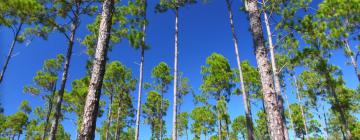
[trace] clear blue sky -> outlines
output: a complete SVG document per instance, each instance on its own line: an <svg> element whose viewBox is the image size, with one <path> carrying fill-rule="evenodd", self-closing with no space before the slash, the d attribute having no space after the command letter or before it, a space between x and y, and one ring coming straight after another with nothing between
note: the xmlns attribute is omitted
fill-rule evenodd
<svg viewBox="0 0 360 140"><path fill-rule="evenodd" d="M197 4L185 7L180 10L179 26L180 30L179 35L179 69L184 75L190 79L190 83L194 89L196 93L200 92L199 88L201 84L201 80L200 67L205 64L206 57L215 52L219 53L228 58L232 67L236 68L236 62L233 44L225 1L219 0L213 0L205 4ZM65 37L58 33L52 33L47 41L35 38L28 45L22 44L17 44L6 74L3 82L0 86L1 101L5 110L5 115L10 115L18 111L17 109L22 100L28 100L33 108L44 105L44 101L39 97L23 93L23 88L25 85L32 84L32 79L37 70L41 69L44 60L55 57L57 54L66 52L67 44ZM167 12L163 14L154 13L155 0L149 0L149 5L148 17L149 23L146 39L151 48L145 52L144 82L151 82L151 69L160 62L164 61L172 67L174 54L174 12ZM239 41L240 56L242 60L248 60L252 65L256 66L255 57L253 51L251 35L249 31L249 26L246 14L238 10L241 0L234 0L233 3L234 18ZM128 67L132 69L134 77L138 77L138 65L140 53L128 45L126 39L123 43L117 44L109 55L110 61L119 60ZM71 82L84 76L85 74L85 65L87 58L85 47L76 42L70 66L69 79L66 86L67 91L71 91ZM343 52L340 50L335 52L331 63L341 67L348 87L355 89L358 84L351 66L344 63L348 60L343 56ZM0 58L2 67L12 38L12 34L9 29L0 26ZM241 96L233 96L229 104L229 111L232 119L239 115L244 113ZM80 27L76 38L81 40L88 32L85 25L92 22L93 18L82 18ZM75 139L76 126L69 120L62 121L66 131L70 133L72 139ZM140 139L145 140L149 138L151 134L149 125L140 124ZM194 106L192 97L189 94L184 100L183 111L190 111ZM172 107L170 107L169 107L166 119L167 137L171 134ZM171 85L164 98L169 99L172 106L172 87ZM291 87L286 90L291 102L295 102ZM256 106L252 106L254 117L261 104ZM106 115L96 121L99 127ZM134 107L136 102L135 98L137 95L137 90L132 93L134 97ZM76 118L71 114L65 114L70 118ZM143 94L143 104L146 98L145 91ZM103 99L107 100L104 95Z"/></svg>

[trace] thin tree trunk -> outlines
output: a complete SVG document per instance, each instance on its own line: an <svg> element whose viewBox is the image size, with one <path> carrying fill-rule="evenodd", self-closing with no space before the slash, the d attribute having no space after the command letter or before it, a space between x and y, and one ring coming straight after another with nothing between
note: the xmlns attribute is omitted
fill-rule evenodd
<svg viewBox="0 0 360 140"><path fill-rule="evenodd" d="M243 102L245 110L246 118L247 136L248 140L252 140L254 139L253 132L253 125L252 120L251 109L248 98L248 94L245 90L245 86L243 78L242 68L241 66L241 62L238 49L238 41L234 25L233 18L233 14L230 1L228 0L226 0L227 7L229 15L230 25L231 28L234 45L237 62L237 64L239 72L240 84L243 95Z"/></svg>
<svg viewBox="0 0 360 140"><path fill-rule="evenodd" d="M188 140L188 130L186 129L185 133L186 131L186 140Z"/></svg>
<svg viewBox="0 0 360 140"><path fill-rule="evenodd" d="M178 25L179 9L177 6L175 9L175 43L175 50L174 67L174 88L173 93L174 91L173 100L174 104L173 105L173 125L172 136L172 140L177 140L177 106L177 86L178 68Z"/></svg>
<svg viewBox="0 0 360 140"><path fill-rule="evenodd" d="M160 110L160 115L159 119L160 123L160 134L159 132L160 136L160 140L164 139L163 138L163 96L164 92L162 88L161 95Z"/></svg>
<svg viewBox="0 0 360 140"><path fill-rule="evenodd" d="M309 132L308 134L307 122L305 113L301 102L301 98L299 94L297 83L297 80L295 75L293 75L293 77L295 84L296 90L296 94L299 106L300 106L301 114L303 119L303 123L305 132L306 139L309 140L309 134L308 136Z"/></svg>
<svg viewBox="0 0 360 140"><path fill-rule="evenodd" d="M15 45L17 41L17 38L22 28L23 23L22 21L19 25L19 27L17 28L15 33L14 36L13 40L11 44L10 49L9 51L5 62L0 75L0 85L2 81L6 70L9 62L11 58L11 56L13 52Z"/></svg>
<svg viewBox="0 0 360 140"><path fill-rule="evenodd" d="M227 140L231 139L230 138L230 136L229 123L227 119L226 118L225 124L226 122L226 126L227 136Z"/></svg>
<svg viewBox="0 0 360 140"><path fill-rule="evenodd" d="M324 105L322 106L323 110L324 113L323 113L325 128L324 127L326 135L326 140L328 140L329 135L328 128L327 118L326 113L324 107Z"/></svg>
<svg viewBox="0 0 360 140"><path fill-rule="evenodd" d="M95 53L95 58L93 62L93 66L92 71L91 78L84 108L84 112L82 124L81 128L81 132L79 135L79 140L89 140L94 139L95 135L96 121L98 112L100 96L101 88L102 88L103 78L105 72L105 68L107 52L110 36L112 21L111 23L113 8L114 10L114 0L104 0L103 5L100 25L97 45Z"/></svg>
<svg viewBox="0 0 360 140"><path fill-rule="evenodd" d="M283 125L284 131L284 135L286 140L289 140L289 136L288 131L286 124L286 119L284 111L283 100L281 89L281 87L279 75L279 71L277 70L275 57L274 46L272 40L272 34L270 28L269 20L266 12L265 11L263 12L265 24L268 38L269 47L270 55L272 70L273 75L274 79L275 92L277 96L278 105L282 116L283 121L284 121ZM263 1L264 7L265 5L264 0Z"/></svg>
<svg viewBox="0 0 360 140"><path fill-rule="evenodd" d="M292 113L292 111L289 105L289 102L286 94L284 94L284 95L286 102L288 110L289 116L291 127L292 128L294 132L293 137L294 140L296 140L295 130L293 120L291 115Z"/></svg>
<svg viewBox="0 0 360 140"><path fill-rule="evenodd" d="M46 117L45 123L43 131L42 140L45 140L46 134L48 129L49 119L50 121L50 116L52 112L53 104L53 99L55 95L56 91L56 81L55 81L52 86L53 86L52 94L50 98L49 99L48 111Z"/></svg>
<svg viewBox="0 0 360 140"><path fill-rule="evenodd" d="M55 119L53 122L51 127L49 140L55 140L59 121L61 116L61 109L63 98L64 93L68 75L71 58L73 47L75 39L75 35L78 25L79 21L80 5L81 4L80 1L76 3L76 10L74 14L74 19L72 20L71 27L71 32L68 44L68 48L65 61L64 70L62 75L62 79L56 102L55 111L55 116L54 114Z"/></svg>
<svg viewBox="0 0 360 140"><path fill-rule="evenodd" d="M120 126L121 122L120 123L121 119L121 116L120 118L121 114L120 112L121 110L120 102L122 101L119 101L119 106L117 112L118 110L117 115L117 124L116 131L115 140L120 140L120 136L121 130Z"/></svg>
<svg viewBox="0 0 360 140"><path fill-rule="evenodd" d="M143 24L142 29L143 34L142 41L140 48L141 53L140 62L140 71L139 75L138 92L137 107L136 118L135 135L135 140L139 140L139 128L140 122L141 104L141 97L142 91L143 85L142 87L143 81L143 75L144 57L145 42L146 24ZM148 19L146 18L147 0L143 0L144 7L143 11L144 10L142 14L143 14L143 20L144 20Z"/></svg>
<svg viewBox="0 0 360 140"><path fill-rule="evenodd" d="M106 129L106 134L105 139L108 140L109 138L109 132L110 126L112 119L112 108L113 98L113 94L110 94L110 102L108 114L108 117Z"/></svg>
<svg viewBox="0 0 360 140"><path fill-rule="evenodd" d="M352 54L350 56L352 65L353 65L355 73L357 76L359 83L360 81L360 73L358 69L356 60ZM345 47L349 52L353 53L353 52L350 47L349 44L348 40L347 39L343 42L345 43Z"/></svg>
<svg viewBox="0 0 360 140"><path fill-rule="evenodd" d="M218 139L221 140L222 140L222 132L221 127L222 127L220 113L218 109L217 108L218 122Z"/></svg>
<svg viewBox="0 0 360 140"><path fill-rule="evenodd" d="M269 122L270 138L273 140L285 140L285 135L283 131L284 121L282 118L281 112L277 103L277 99L276 94L273 87L273 79L271 74L271 70L268 61L267 54L268 54L264 45L264 40L262 27L260 17L260 12L258 9L256 0L245 0L245 6L248 13L249 14L250 26L253 38L256 57L260 75L262 85L263 97L264 98L267 115L267 118Z"/></svg>

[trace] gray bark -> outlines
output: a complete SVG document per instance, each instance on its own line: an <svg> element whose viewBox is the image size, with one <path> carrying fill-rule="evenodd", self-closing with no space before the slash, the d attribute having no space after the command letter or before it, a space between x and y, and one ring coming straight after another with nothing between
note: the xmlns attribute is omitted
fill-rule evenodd
<svg viewBox="0 0 360 140"><path fill-rule="evenodd" d="M264 10L263 15L264 13L264 19L267 33L269 46L270 56L271 61L272 69L274 80L275 92L277 96L278 105L282 115L282 119L284 120L284 127L283 125L285 138L287 140L289 140L289 136L287 127L286 126L286 119L284 111L283 100L280 81L279 74L280 71L277 70L275 57L274 46L272 40L272 35L268 18L267 14ZM264 3L263 3L264 5L266 4Z"/></svg>
<svg viewBox="0 0 360 140"><path fill-rule="evenodd" d="M233 18L233 14L230 2L229 0L226 0L227 7L229 15L230 25L231 28L234 45L237 62L238 69L239 73L240 82L241 90L243 94L243 102L245 111L247 132L247 136L248 140L252 140L254 139L253 132L253 125L252 120L251 109L248 98L248 94L245 89L245 83L244 85L243 75L242 71L241 62L238 49L238 41L234 25Z"/></svg>
<svg viewBox="0 0 360 140"><path fill-rule="evenodd" d="M250 22L250 26L253 38L255 52L258 66L262 85L263 97L264 99L267 116L270 133L270 138L273 140L285 140L285 135L283 130L284 122L282 118L281 112L277 103L277 99L276 94L274 90L273 83L273 79L271 74L271 70L268 61L268 57L267 59L268 53L264 45L264 40L262 27L260 17L260 12L258 9L256 0L245 0L245 6L248 13Z"/></svg>
<svg viewBox="0 0 360 140"><path fill-rule="evenodd" d="M48 107L48 111L46 115L46 118L44 127L43 131L42 140L45 140L47 131L48 130L48 126L50 118L51 112L52 114L53 103L53 99L55 95L56 91L56 82L54 82L53 85L52 95L49 99L48 103L49 103Z"/></svg>
<svg viewBox="0 0 360 140"><path fill-rule="evenodd" d="M135 129L135 140L139 140L139 126L140 122L141 104L141 99L143 79L143 74L144 56L145 42L146 24L144 24L142 28L144 35L142 38L142 42L140 47L141 51L140 66L139 80L138 89L137 107ZM147 4L147 0L143 0L144 7L143 16L143 20L146 20L146 14Z"/></svg>
<svg viewBox="0 0 360 140"><path fill-rule="evenodd" d="M108 114L108 117L106 129L106 134L105 139L108 140L109 138L109 132L110 126L112 119L112 108L113 98L113 94L110 94L110 102Z"/></svg>
<svg viewBox="0 0 360 140"><path fill-rule="evenodd" d="M0 74L0 85L2 81L6 70L9 62L12 56L11 56L15 47L16 41L17 43L17 38L22 28L23 23L22 22L18 25L20 26L17 28L15 33L14 36L13 40L11 44L10 49L9 51L6 59L4 65Z"/></svg>
<svg viewBox="0 0 360 140"><path fill-rule="evenodd" d="M355 73L357 77L359 82L360 82L360 73L358 69L356 60L354 56L354 55L351 54L350 56L351 62L352 66L353 65ZM346 39L344 42L345 43L345 47L349 52L353 53L352 49L350 48L349 43Z"/></svg>
<svg viewBox="0 0 360 140"><path fill-rule="evenodd" d="M176 7L175 12L176 16L175 14L175 49L174 66L174 88L173 93L174 91L173 98L173 103L174 101L173 108L173 121L172 140L177 140L177 88L178 66L178 23L179 9L180 8Z"/></svg>
<svg viewBox="0 0 360 140"><path fill-rule="evenodd" d="M114 10L114 0L104 0L103 5L100 25L97 45L95 53L95 58L93 62L93 66L91 76L88 92L84 109L83 119L81 127L81 131L78 138L80 140L89 140L94 139L95 135L96 122L98 111L100 98L100 94L102 86L105 69L106 60L107 52L110 36L112 21L111 23L113 8Z"/></svg>
<svg viewBox="0 0 360 140"><path fill-rule="evenodd" d="M63 98L64 93L68 75L71 58L73 47L75 39L75 35L78 25L79 21L80 5L80 1L76 3L76 10L74 14L74 18L72 20L71 27L70 36L68 44L67 52L64 66L64 70L62 76L61 84L60 87L56 101L55 110L55 114L54 116L55 118L52 124L50 132L49 140L55 140L59 121L61 116L61 109Z"/></svg>

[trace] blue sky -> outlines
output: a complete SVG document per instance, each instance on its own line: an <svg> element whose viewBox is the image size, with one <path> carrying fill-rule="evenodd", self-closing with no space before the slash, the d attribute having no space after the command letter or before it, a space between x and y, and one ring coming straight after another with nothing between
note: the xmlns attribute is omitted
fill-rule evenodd
<svg viewBox="0 0 360 140"><path fill-rule="evenodd" d="M204 4L197 4L185 7L180 9L179 26L179 71L183 72L185 76L190 79L190 83L196 93L200 93L201 78L200 67L205 64L206 57L215 52L219 53L227 57L232 67L236 69L236 62L233 44L225 1L218 0L214 0ZM25 85L32 84L32 79L37 70L41 69L44 60L55 57L58 53L66 53L67 43L63 35L56 33L52 33L46 41L36 38L33 39L30 44L17 44L3 82L0 86L1 101L7 116L15 113L22 100L28 100L33 107L44 105L44 101L39 97L23 93L23 88ZM149 22L146 41L152 47L145 52L144 82L152 82L151 69L160 62L164 61L172 67L174 54L174 13L170 11L162 14L154 13L154 7L157 1L153 0L149 0L148 18ZM256 66L255 58L252 45L252 39L249 30L249 26L246 14L239 10L240 0L233 1L233 6L235 25L238 36L240 56L242 60L248 60L252 65ZM129 46L126 40L121 43L117 44L109 54L110 61L119 60L128 67L132 69L134 77L138 77L138 64L140 55L139 51ZM71 82L84 76L85 74L85 65L87 58L85 47L78 42L74 46L73 54L70 66L69 77L66 87L67 91L71 91ZM334 51L331 63L341 67L348 87L355 89L358 84L352 66L344 64L349 60L343 56L343 51ZM0 58L2 66L12 38L12 34L9 29L0 26ZM243 105L241 96L233 96L229 104L229 112L232 119L241 114L244 114ZM91 23L94 18L82 18L80 27L77 34L76 38L82 40L87 33L86 24ZM76 133L76 127L69 119L62 122L66 131L70 133L72 139L75 139ZM150 127L142 123L140 127L140 139L144 140L150 137ZM190 111L194 106L192 97L189 94L184 100L183 111ZM172 107L170 106L166 118L167 137L171 134ZM292 87L287 87L286 93L292 103L295 102ZM172 86L170 86L168 93L165 94L165 98L169 99L172 106ZM260 102L258 106L253 106L253 115L255 115L261 105ZM99 127L105 116L98 119L97 123ZM137 90L131 93L135 98L137 95ZM142 101L144 102L146 98L146 94L144 91ZM75 115L67 114L71 118L75 118ZM104 95L102 98L107 100ZM134 97L134 106L136 101Z"/></svg>

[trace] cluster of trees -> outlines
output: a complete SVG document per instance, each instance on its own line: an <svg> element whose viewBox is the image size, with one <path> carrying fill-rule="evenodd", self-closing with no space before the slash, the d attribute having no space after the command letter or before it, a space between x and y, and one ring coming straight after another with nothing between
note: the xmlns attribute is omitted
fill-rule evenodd
<svg viewBox="0 0 360 140"><path fill-rule="evenodd" d="M249 62L240 60L239 44L233 17L232 1L225 0L236 58L237 67L232 69L227 58L221 54L213 53L206 60L201 68L202 82L199 93L194 93L188 79L178 70L179 29L179 16L181 8L204 1L188 0L160 0L155 9L160 13L171 11L175 13L174 44L174 67L162 62L152 69L151 76L154 81L143 82L144 54L150 45L146 43L147 12L147 0L130 0L126 2L115 0L0 0L0 25L12 29L14 36L0 76L0 84L7 72L6 68L9 63L15 46L30 37L40 37L46 40L49 34L59 31L67 41L67 51L51 59L44 61L42 69L35 73L34 82L24 86L24 92L42 99L47 104L33 109L27 101L22 102L17 113L8 116L4 115L1 108L0 123L0 134L2 138L18 139L23 135L24 139L70 139L70 134L66 132L60 122L65 119L71 120L77 127L77 139L84 140L94 139L97 131L100 135L100 139L110 139L139 140L140 131L139 126L142 121L151 128L151 139L163 140L168 139L209 139L213 140L260 139L285 140L294 139L338 139L351 140L360 139L360 122L357 117L360 107L360 89L352 89L346 86L341 68L329 63L333 52L342 49L357 76L354 81L360 81L357 59L359 55L360 2L356 0L325 0L319 3L308 0L270 0L264 1L244 0L242 5L234 5L247 14L253 41L253 47L258 67L251 66ZM66 91L66 87L73 48L80 23L80 18L91 17L96 20L87 26L90 32L81 42L87 49L88 61L86 75L82 78L72 81L71 91ZM108 54L114 45L129 40L129 44L140 52L139 77L135 77L131 70L119 61L109 61ZM244 114L231 119L228 106L233 95L242 95ZM193 96L195 106L191 112L182 111L182 103L185 96ZM165 128L168 107L172 107L172 128ZM285 88L291 88L297 100L293 103L289 103ZM173 85L173 100L165 98L164 94L168 94L170 85ZM259 103L262 107L253 116L251 106ZM100 126L96 126L96 119L102 116L107 116ZM138 91L137 100L130 94L136 90ZM68 118L66 114L75 114L76 118ZM145 94L145 103L140 102Z"/></svg>

